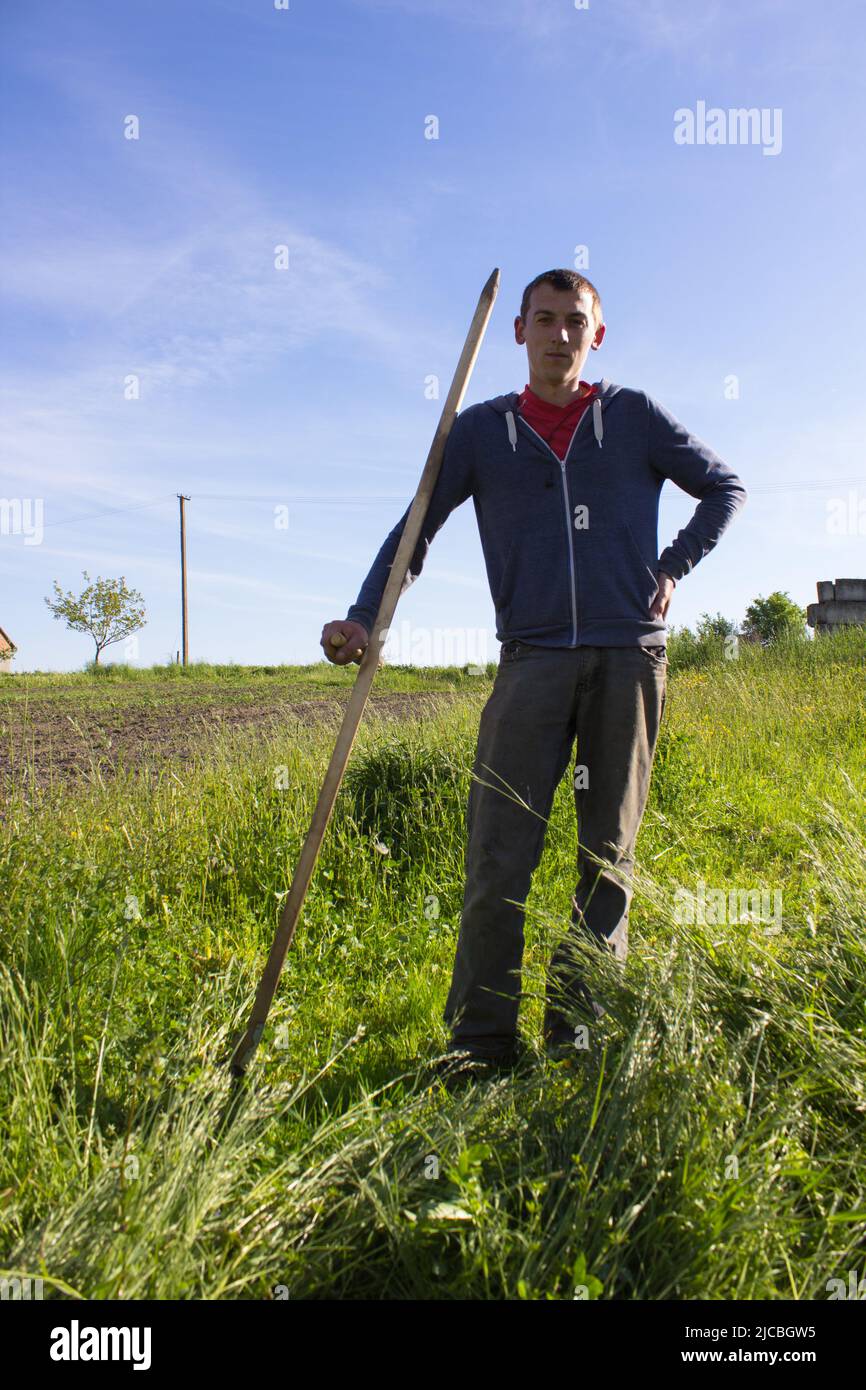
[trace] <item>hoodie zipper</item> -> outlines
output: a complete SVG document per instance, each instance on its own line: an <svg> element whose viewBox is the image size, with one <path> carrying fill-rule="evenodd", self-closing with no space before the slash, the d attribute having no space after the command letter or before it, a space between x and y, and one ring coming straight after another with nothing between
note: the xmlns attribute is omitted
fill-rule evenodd
<svg viewBox="0 0 866 1390"><path fill-rule="evenodd" d="M560 466L569 545L569 559L571 582L571 598L573 625L571 646L577 647L577 612L574 551L572 532L573 519L571 514L567 486L566 465L574 444L576 437L586 418L592 414L593 404L588 404L576 426L564 458L560 459L545 441L522 416L518 416L524 425L540 442L546 451Z"/></svg>

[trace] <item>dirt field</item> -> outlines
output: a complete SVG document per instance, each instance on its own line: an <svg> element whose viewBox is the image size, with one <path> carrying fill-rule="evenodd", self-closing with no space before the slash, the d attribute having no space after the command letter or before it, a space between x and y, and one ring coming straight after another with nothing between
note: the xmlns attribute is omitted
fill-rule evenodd
<svg viewBox="0 0 866 1390"><path fill-rule="evenodd" d="M349 692L306 699L264 697L260 684L246 689L235 687L214 699L214 688L184 699L185 692L171 692L181 698L154 697L154 692L134 688L112 693L112 699L91 702L51 696L12 701L0 708L0 786L22 785L41 789L59 780L83 780L115 771L119 766L133 770L171 760L184 761L205 750L216 734L245 730L299 732L314 723L331 722L336 735ZM457 698L455 691L371 694L365 714L402 720L428 717L436 708Z"/></svg>

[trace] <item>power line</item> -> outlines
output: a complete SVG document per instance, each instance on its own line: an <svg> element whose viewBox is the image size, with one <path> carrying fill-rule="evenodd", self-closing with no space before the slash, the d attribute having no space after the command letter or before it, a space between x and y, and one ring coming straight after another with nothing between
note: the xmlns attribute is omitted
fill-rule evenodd
<svg viewBox="0 0 866 1390"><path fill-rule="evenodd" d="M337 504L406 504L407 494L376 494L354 495L330 494L216 494L194 493L193 500L233 502L328 505ZM789 483L774 483L750 485L747 490L750 496L805 492L828 492L843 488L866 486L866 476L818 480L801 480ZM95 513L43 522L43 528L64 525L75 525L101 518L156 507L176 498L177 494L167 494L163 497L141 503L109 509Z"/></svg>
<svg viewBox="0 0 866 1390"><path fill-rule="evenodd" d="M792 484L768 484L751 486L747 489L750 495L792 491L817 491L828 490L845 487L853 487L866 484L866 478L862 477L811 481L803 481Z"/></svg>
<svg viewBox="0 0 866 1390"><path fill-rule="evenodd" d="M48 526L69 525L120 513L139 510L160 505L169 499L169 495L148 502L110 509L96 514L88 514L80 517L62 518L58 520L43 523L43 529Z"/></svg>
<svg viewBox="0 0 866 1390"><path fill-rule="evenodd" d="M398 503L406 501L406 494L354 495L331 494L327 495L295 495L261 494L255 495L194 493L195 500L283 502L325 504L336 502L347 503L368 503L377 502ZM746 489L750 495L786 492L831 490L845 487L866 486L866 476L831 479L814 480L801 480L788 483L775 483L751 485Z"/></svg>
<svg viewBox="0 0 866 1390"><path fill-rule="evenodd" d="M206 494L196 492L193 496L195 500L240 501L252 502L303 503L325 504L333 502L356 503L389 502L387 503L406 501L406 494L382 495L368 494L354 496L350 495L317 495L267 494L251 495L229 494Z"/></svg>
<svg viewBox="0 0 866 1390"><path fill-rule="evenodd" d="M296 503L310 502L317 504L326 504L332 502L359 503L405 503L405 494L344 496L340 495L290 495L265 494L255 495L211 494L195 493L195 500ZM43 527L63 525L73 525L100 518L155 507L174 500L177 494L166 494L165 496L146 502L108 509L98 512L43 522Z"/></svg>

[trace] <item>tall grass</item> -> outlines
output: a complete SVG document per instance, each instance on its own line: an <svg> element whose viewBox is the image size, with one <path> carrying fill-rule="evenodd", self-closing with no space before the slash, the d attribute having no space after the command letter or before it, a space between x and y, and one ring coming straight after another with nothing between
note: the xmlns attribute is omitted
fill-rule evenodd
<svg viewBox="0 0 866 1390"><path fill-rule="evenodd" d="M333 730L219 737L192 766L11 799L0 834L3 939L0 978L0 1266L42 1278L57 1297L824 1298L828 1280L862 1268L866 1213L866 885L866 775L861 656L838 649L834 660L759 652L672 674L649 807L640 836L627 967L590 950L584 961L609 1012L570 1072L545 1065L537 1049L545 968L574 889L575 837L567 777L556 794L543 861L528 901L522 1025L535 1063L515 1075L452 1094L426 1080L423 1062L445 1046L444 1006L462 900L465 805L478 720L490 681L471 677L462 700L410 727L372 717L362 728L255 1067L238 1091L221 1064L245 1018L330 753ZM686 924L674 910L674 893L697 883L783 891L782 920Z"/></svg>

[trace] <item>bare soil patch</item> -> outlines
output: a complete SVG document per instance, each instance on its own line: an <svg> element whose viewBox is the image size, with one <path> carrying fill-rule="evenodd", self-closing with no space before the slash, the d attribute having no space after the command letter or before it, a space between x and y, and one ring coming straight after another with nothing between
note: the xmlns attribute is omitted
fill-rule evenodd
<svg viewBox="0 0 866 1390"><path fill-rule="evenodd" d="M232 692L219 701L163 701L157 704L125 699L122 703L88 706L67 700L30 699L25 706L13 702L0 711L0 784L43 787L59 780L87 780L116 771L121 766L129 771L170 761L184 763L205 750L215 737L232 731L260 730L265 734L307 731L311 726L332 724L335 736L348 698L322 697L303 700L249 698L232 698L241 692ZM438 709L460 697L454 692L371 694L364 715L402 721L429 718Z"/></svg>

